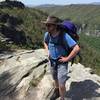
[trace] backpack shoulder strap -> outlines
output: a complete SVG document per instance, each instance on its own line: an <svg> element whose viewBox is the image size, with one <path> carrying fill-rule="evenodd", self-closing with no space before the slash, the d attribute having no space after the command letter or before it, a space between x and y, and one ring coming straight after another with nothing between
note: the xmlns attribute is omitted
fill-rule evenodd
<svg viewBox="0 0 100 100"><path fill-rule="evenodd" d="M68 33L64 33L64 32L60 34L59 37L58 41L59 41L62 46L68 53L69 54L71 49L70 48L66 40L65 39L65 34L66 34Z"/></svg>

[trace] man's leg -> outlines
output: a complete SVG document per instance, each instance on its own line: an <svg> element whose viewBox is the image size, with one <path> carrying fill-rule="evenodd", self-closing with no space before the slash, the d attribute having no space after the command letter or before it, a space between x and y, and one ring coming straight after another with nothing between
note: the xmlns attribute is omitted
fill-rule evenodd
<svg viewBox="0 0 100 100"><path fill-rule="evenodd" d="M59 93L59 87L58 80L54 80L54 88L51 98L50 96L50 100L57 100L55 99L59 98L60 94Z"/></svg>
<svg viewBox="0 0 100 100"><path fill-rule="evenodd" d="M57 74L58 73L57 70L57 66L52 66L50 67L52 76L54 81L54 90L52 96L51 95L50 100L55 100L60 96L59 91L59 86ZM53 65L53 64L52 63L52 65Z"/></svg>
<svg viewBox="0 0 100 100"><path fill-rule="evenodd" d="M58 80L54 80L54 87L59 89L59 85Z"/></svg>
<svg viewBox="0 0 100 100"><path fill-rule="evenodd" d="M59 64L58 67L58 79L59 85L59 89L61 100L64 100L66 90L65 85L66 81L68 78L67 73L68 75L68 64L67 63L65 64Z"/></svg>
<svg viewBox="0 0 100 100"><path fill-rule="evenodd" d="M64 98L66 90L65 85L59 85L59 89L60 95L61 100L64 100Z"/></svg>

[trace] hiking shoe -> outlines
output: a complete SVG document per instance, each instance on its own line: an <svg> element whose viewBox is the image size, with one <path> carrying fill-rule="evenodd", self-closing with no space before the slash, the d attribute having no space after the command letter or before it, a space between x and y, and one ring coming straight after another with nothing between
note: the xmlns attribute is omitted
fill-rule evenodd
<svg viewBox="0 0 100 100"><path fill-rule="evenodd" d="M50 96L50 100L55 100L60 97L59 90L59 88L55 88L51 97Z"/></svg>

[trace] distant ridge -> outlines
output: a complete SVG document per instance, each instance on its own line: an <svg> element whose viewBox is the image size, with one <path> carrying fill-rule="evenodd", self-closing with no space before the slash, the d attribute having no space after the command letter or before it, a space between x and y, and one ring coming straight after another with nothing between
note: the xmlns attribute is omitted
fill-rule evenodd
<svg viewBox="0 0 100 100"><path fill-rule="evenodd" d="M90 4L96 5L100 5L100 2L94 2Z"/></svg>
<svg viewBox="0 0 100 100"><path fill-rule="evenodd" d="M48 4L36 5L30 4L25 6L32 8L35 7L33 8L37 7L35 8L40 8L53 7L58 7L63 6L65 5L60 5L52 4Z"/></svg>
<svg viewBox="0 0 100 100"><path fill-rule="evenodd" d="M74 3L70 4L68 4L64 5L66 4L62 5L52 4L45 4L38 5L30 4L25 6L32 8L34 7L38 8L42 8L53 7L57 7L69 5L100 5L100 2L93 2L91 3L87 3L83 4L85 3L79 4L72 4Z"/></svg>
<svg viewBox="0 0 100 100"><path fill-rule="evenodd" d="M44 5L40 5L34 6L39 8L43 7L41 8L50 7L54 7L63 6L65 5L61 5L51 4L42 4Z"/></svg>

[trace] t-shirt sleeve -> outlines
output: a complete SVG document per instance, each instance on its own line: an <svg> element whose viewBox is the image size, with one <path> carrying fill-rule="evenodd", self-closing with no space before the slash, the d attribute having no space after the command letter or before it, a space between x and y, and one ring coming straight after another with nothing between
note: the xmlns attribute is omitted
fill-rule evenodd
<svg viewBox="0 0 100 100"><path fill-rule="evenodd" d="M65 35L65 39L67 43L70 48L77 44L71 37L71 36L66 33Z"/></svg>
<svg viewBox="0 0 100 100"><path fill-rule="evenodd" d="M45 31L44 37L44 41L47 45L49 41L48 38L48 34L50 33L46 32Z"/></svg>

